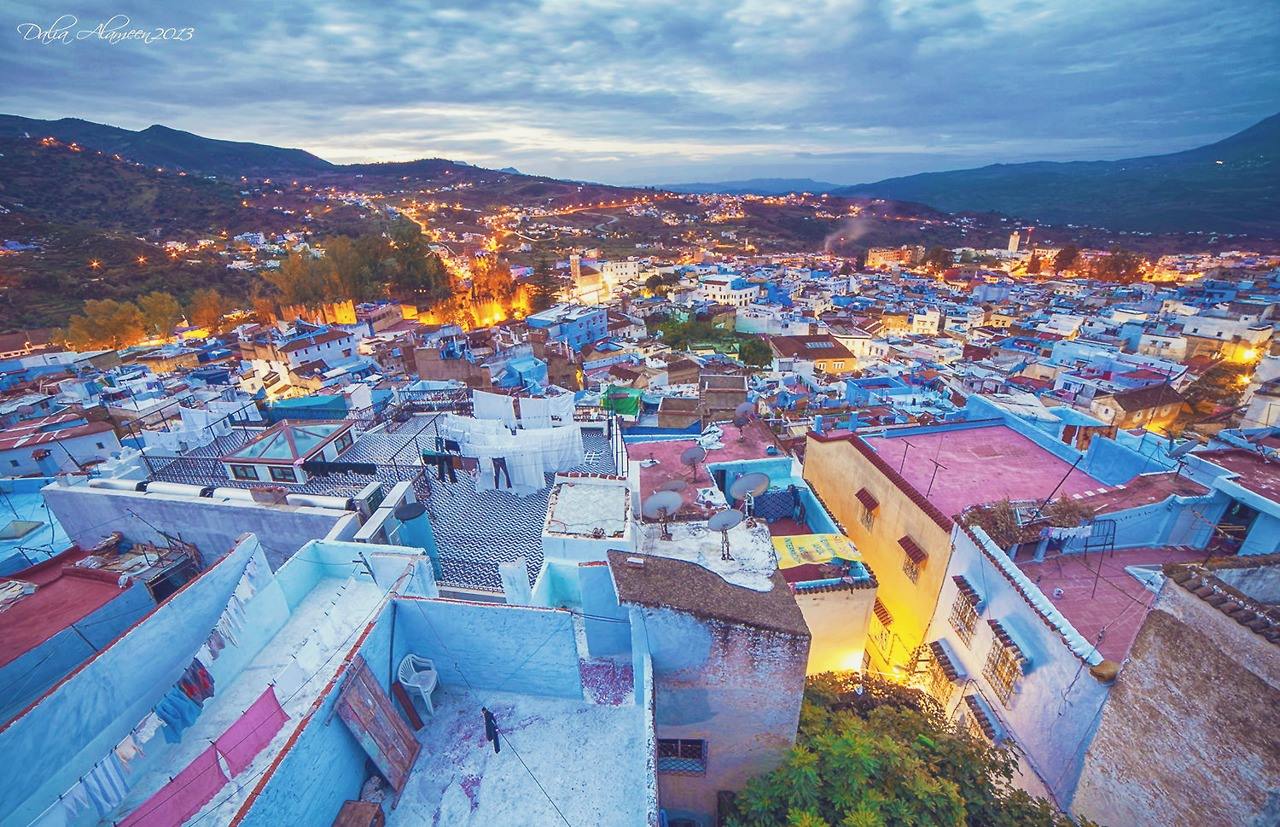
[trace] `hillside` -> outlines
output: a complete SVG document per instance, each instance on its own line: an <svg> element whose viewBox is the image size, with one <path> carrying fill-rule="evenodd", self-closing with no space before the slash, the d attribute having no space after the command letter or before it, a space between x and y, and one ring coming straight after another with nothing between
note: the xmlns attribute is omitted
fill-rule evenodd
<svg viewBox="0 0 1280 827"><path fill-rule="evenodd" d="M778 195L803 192L818 193L828 192L837 189L838 185L806 178L754 178L750 179L715 182L697 182L661 185L659 189L673 192L691 194L712 194L716 193L735 194Z"/></svg>
<svg viewBox="0 0 1280 827"><path fill-rule="evenodd" d="M64 143L76 143L82 147L119 155L151 166L225 177L258 174L300 174L321 172L334 166L328 162L303 150L207 138L160 125L153 125L141 131L134 131L73 118L43 120L0 114L0 138L53 137Z"/></svg>
<svg viewBox="0 0 1280 827"><path fill-rule="evenodd" d="M836 195L886 198L923 203L947 211L992 211L1042 223L1095 225L1125 231L1245 233L1273 237L1280 236L1280 115L1272 116L1241 132L1213 144L1173 154L1108 161L999 164L973 169L914 175L836 189Z"/></svg>

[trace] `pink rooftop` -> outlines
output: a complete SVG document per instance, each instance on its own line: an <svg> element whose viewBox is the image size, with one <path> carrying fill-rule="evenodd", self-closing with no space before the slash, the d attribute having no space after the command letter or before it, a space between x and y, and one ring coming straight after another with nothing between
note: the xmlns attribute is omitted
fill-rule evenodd
<svg viewBox="0 0 1280 827"><path fill-rule="evenodd" d="M1017 565L1065 617L1080 634L1096 646L1105 658L1120 662L1127 655L1155 596L1135 577L1125 571L1125 566L1157 566L1168 563L1182 563L1205 559L1207 552L1183 547L1163 547L1120 550L1102 553L1058 555L1040 563L1018 560ZM1063 592L1060 597L1053 594L1059 587ZM1099 632L1104 628L1105 632L1099 641Z"/></svg>
<svg viewBox="0 0 1280 827"><path fill-rule="evenodd" d="M686 519L696 515L710 516L711 511L694 505L697 499L697 489L711 487L715 485L706 467L706 462L729 462L738 460L767 458L766 448L777 443L765 423L753 420L741 429L730 423L721 424L723 447L708 452L706 459L697 466L696 479L691 468L680 461L681 454L690 447L697 444L696 438L632 443L627 447L631 462L645 463L652 458L658 464L640 465L640 487L642 501L657 490L662 483L672 479L681 479L690 483L681 493L686 505L680 514Z"/></svg>
<svg viewBox="0 0 1280 827"><path fill-rule="evenodd" d="M863 436L866 443L946 516L954 517L972 506L1006 499L1015 500L1044 499L1066 478L1053 497L1071 496L1105 488L1104 484L1080 470L1071 470L1072 466L1002 423L977 427L949 427L928 432L905 432ZM935 478L933 459L940 464Z"/></svg>

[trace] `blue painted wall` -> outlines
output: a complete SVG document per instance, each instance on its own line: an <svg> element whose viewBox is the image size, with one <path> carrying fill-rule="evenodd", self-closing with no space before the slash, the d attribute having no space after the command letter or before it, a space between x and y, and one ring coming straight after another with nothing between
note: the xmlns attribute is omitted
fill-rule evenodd
<svg viewBox="0 0 1280 827"><path fill-rule="evenodd" d="M260 546L251 537L166 602L0 734L0 754L9 768L22 768L0 777L0 813L17 824L25 824L36 817L119 742L147 714L180 677L222 613L251 555L261 554Z"/></svg>
<svg viewBox="0 0 1280 827"><path fill-rule="evenodd" d="M395 663L409 652L434 660L442 684L489 690L576 699L583 698L576 639L569 611L446 600L419 600L404 598L396 600Z"/></svg>
<svg viewBox="0 0 1280 827"><path fill-rule="evenodd" d="M582 608L589 653L593 657L629 654L631 649L629 613L619 605L610 569L607 565L595 564L582 564L578 566L581 584Z"/></svg>

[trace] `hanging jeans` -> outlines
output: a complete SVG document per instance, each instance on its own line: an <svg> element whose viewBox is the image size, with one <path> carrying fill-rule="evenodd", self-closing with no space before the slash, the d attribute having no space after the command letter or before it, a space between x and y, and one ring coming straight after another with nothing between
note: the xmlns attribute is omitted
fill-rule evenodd
<svg viewBox="0 0 1280 827"><path fill-rule="evenodd" d="M444 482L447 474L450 482L457 483L457 478L452 456L441 452L427 450L423 452L424 460L433 463L436 468L439 481Z"/></svg>
<svg viewBox="0 0 1280 827"><path fill-rule="evenodd" d="M511 478L505 457L496 457L492 459L494 475L494 486L496 489L499 485L499 475L504 476L506 481L506 488L512 488Z"/></svg>

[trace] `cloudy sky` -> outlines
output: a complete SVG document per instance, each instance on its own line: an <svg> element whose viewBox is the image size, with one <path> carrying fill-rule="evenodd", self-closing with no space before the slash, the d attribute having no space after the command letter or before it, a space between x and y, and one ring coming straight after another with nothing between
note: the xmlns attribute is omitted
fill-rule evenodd
<svg viewBox="0 0 1280 827"><path fill-rule="evenodd" d="M465 0L257 2L7 1L0 5L0 111L35 117L78 117L136 129L160 123L210 136L302 147L333 161L398 160L435 156L534 173L626 184L782 176L851 183L908 173L1001 161L1111 158L1181 149L1216 140L1280 110L1280 18L1276 0L835 0ZM128 17L128 28L192 28L185 42L105 41L91 31L117 14Z"/></svg>

